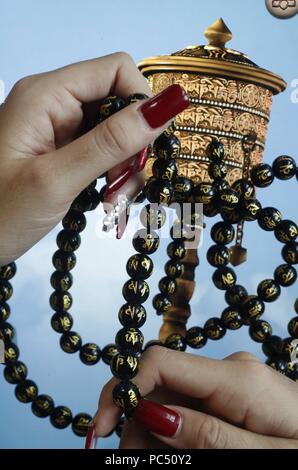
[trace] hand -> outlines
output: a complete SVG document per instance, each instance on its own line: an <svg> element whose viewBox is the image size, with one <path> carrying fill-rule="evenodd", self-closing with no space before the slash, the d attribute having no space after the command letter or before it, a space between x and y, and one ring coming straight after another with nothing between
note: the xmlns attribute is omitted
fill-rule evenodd
<svg viewBox="0 0 298 470"><path fill-rule="evenodd" d="M179 449L199 449L298 448L298 413L296 405L298 394L297 384L261 363L249 353L236 353L221 361L209 359L153 346L143 356L140 371L133 381L140 389L142 396L146 396L158 387L163 393L162 402L166 403L166 407L143 399L133 414L133 424L127 424L121 440L121 448L156 448L156 439L164 445ZM104 388L101 395L99 409L94 419L97 436L105 436L118 422L121 412L112 402L112 391L117 381L113 378Z"/></svg>
<svg viewBox="0 0 298 470"><path fill-rule="evenodd" d="M134 103L109 118L89 132L83 135L84 123L83 104L96 109L96 102L111 94L117 95L125 98L134 93L151 94L149 86L134 64L130 56L125 53L117 53L97 59L68 66L55 71L28 77L17 83L0 109L0 267L21 256L55 226L64 216L74 199L85 187L102 174L115 167L112 174L113 179L122 171L126 161L155 140L169 124L171 119L188 105L185 92L176 84L176 97L161 95L158 101L146 100L146 104Z"/></svg>

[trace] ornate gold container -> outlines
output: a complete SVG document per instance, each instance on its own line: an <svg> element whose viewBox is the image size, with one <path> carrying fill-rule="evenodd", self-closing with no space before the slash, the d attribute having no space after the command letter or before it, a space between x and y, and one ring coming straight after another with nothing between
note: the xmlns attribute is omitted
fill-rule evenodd
<svg viewBox="0 0 298 470"><path fill-rule="evenodd" d="M253 133L258 137L251 161L251 167L262 161L269 122L273 96L285 90L287 84L281 77L257 66L244 54L225 47L226 42L232 39L232 34L221 18L204 32L210 44L203 46L189 46L182 50L167 56L152 57L139 62L139 68L147 78L155 95L171 84L177 83L184 87L191 99L191 106L176 118L176 135L181 140L182 150L179 159L179 173L191 179L195 182L210 181L207 170L209 161L206 155L206 148L215 135L226 147L226 163L229 169L227 180L231 184L242 176L244 157L241 141L243 136ZM152 175L151 168L155 157L150 157L146 168L148 177Z"/></svg>

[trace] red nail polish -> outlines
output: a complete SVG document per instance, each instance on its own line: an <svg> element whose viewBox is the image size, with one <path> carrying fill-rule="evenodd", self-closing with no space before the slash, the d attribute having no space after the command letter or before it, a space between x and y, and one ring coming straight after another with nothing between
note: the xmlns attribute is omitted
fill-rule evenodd
<svg viewBox="0 0 298 470"><path fill-rule="evenodd" d="M139 404L133 413L132 417L135 422L142 427L150 431L163 436L168 437L173 437L176 433L180 423L181 418L176 412L166 407L148 400L142 399Z"/></svg>
<svg viewBox="0 0 298 470"><path fill-rule="evenodd" d="M135 166L135 168L137 172L141 172L144 168L147 160L148 152L148 147L146 147L140 152L139 153L136 159Z"/></svg>
<svg viewBox="0 0 298 470"><path fill-rule="evenodd" d="M170 86L160 93L143 104L140 109L149 126L154 129L160 127L170 120L189 106L189 97L183 88L178 83Z"/></svg>
<svg viewBox="0 0 298 470"><path fill-rule="evenodd" d="M134 172L134 168L131 164L130 166L126 167L118 177L110 183L107 186L104 196L105 198L113 193L122 187Z"/></svg>
<svg viewBox="0 0 298 470"><path fill-rule="evenodd" d="M90 449L88 450L95 449L96 449L97 445L97 438L95 432L95 427L94 425L90 425L88 429L88 431L85 442L85 449Z"/></svg>

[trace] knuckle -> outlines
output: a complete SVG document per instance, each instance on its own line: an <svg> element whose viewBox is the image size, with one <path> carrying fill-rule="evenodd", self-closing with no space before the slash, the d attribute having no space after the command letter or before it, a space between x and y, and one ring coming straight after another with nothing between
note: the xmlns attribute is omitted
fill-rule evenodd
<svg viewBox="0 0 298 470"><path fill-rule="evenodd" d="M31 86L34 80L34 76L30 75L31 76L26 76L18 80L14 85L12 89L11 93L23 92Z"/></svg>
<svg viewBox="0 0 298 470"><path fill-rule="evenodd" d="M119 51L115 53L114 52L115 59L121 63L134 63L132 58L130 54L124 51Z"/></svg>
<svg viewBox="0 0 298 470"><path fill-rule="evenodd" d="M121 119L112 117L106 120L103 124L99 126L98 131L94 133L96 144L100 151L106 153L110 153L116 157L124 155L127 153L127 144L128 138L127 133Z"/></svg>
<svg viewBox="0 0 298 470"><path fill-rule="evenodd" d="M195 437L196 448L201 449L225 449L227 445L227 441L226 434L221 428L220 422L215 418L206 414L199 425L195 424L195 428L192 435Z"/></svg>
<svg viewBox="0 0 298 470"><path fill-rule="evenodd" d="M252 361L259 362L259 359L254 355L248 352L244 351L241 351L234 353L227 358L231 360L244 361Z"/></svg>
<svg viewBox="0 0 298 470"><path fill-rule="evenodd" d="M257 361L248 361L244 364L242 363L241 367L242 367L245 373L247 380L248 384L251 380L251 383L255 383L257 379L258 382L260 378L261 377L265 378L267 374L267 370L266 366L262 363Z"/></svg>
<svg viewBox="0 0 298 470"><path fill-rule="evenodd" d="M168 357L169 351L168 349L161 346L151 346L143 355L143 356L150 364L159 362L163 361Z"/></svg>

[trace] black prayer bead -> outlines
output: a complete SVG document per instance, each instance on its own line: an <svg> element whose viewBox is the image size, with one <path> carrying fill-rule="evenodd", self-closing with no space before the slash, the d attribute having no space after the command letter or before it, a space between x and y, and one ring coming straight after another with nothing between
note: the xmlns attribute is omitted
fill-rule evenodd
<svg viewBox="0 0 298 470"><path fill-rule="evenodd" d="M163 207L158 205L159 204L147 204L142 210L140 214L140 220L143 225L148 231L153 230L160 229L164 224L166 220L166 213Z"/></svg>
<svg viewBox="0 0 298 470"><path fill-rule="evenodd" d="M149 287L145 280L139 280L129 279L124 285L122 291L123 296L127 302L138 303L145 303L148 298L149 294Z"/></svg>
<svg viewBox="0 0 298 470"><path fill-rule="evenodd" d="M230 253L229 249L226 246L218 244L210 247L207 252L207 259L210 265L214 267L226 267L230 260Z"/></svg>
<svg viewBox="0 0 298 470"><path fill-rule="evenodd" d="M236 224L240 223L243 219L240 208L238 205L234 210L221 209L221 215L224 221L227 222L231 224Z"/></svg>
<svg viewBox="0 0 298 470"><path fill-rule="evenodd" d="M59 271L55 271L52 275L50 280L51 286L56 290L68 291L71 287L73 282L73 278L71 274L67 272L64 273Z"/></svg>
<svg viewBox="0 0 298 470"><path fill-rule="evenodd" d="M214 161L209 164L208 171L209 176L212 180L216 180L224 178L227 176L228 171L227 167L223 161L221 161L217 160L219 161Z"/></svg>
<svg viewBox="0 0 298 470"><path fill-rule="evenodd" d="M170 235L172 239L181 242L181 241L190 240L193 238L194 234L192 229L181 222L182 221L176 220L170 230Z"/></svg>
<svg viewBox="0 0 298 470"><path fill-rule="evenodd" d="M282 350L282 344L283 342L281 337L274 335L268 337L262 345L262 349L264 354L269 358L275 358L281 354Z"/></svg>
<svg viewBox="0 0 298 470"><path fill-rule="evenodd" d="M205 323L204 328L204 330L207 336L210 340L220 340L226 333L226 329L221 320L222 319L216 318L211 318Z"/></svg>
<svg viewBox="0 0 298 470"><path fill-rule="evenodd" d="M222 267L224 268L220 268L215 271L212 277L213 282L218 289L222 290L226 290L232 287L236 284L237 280L237 276L234 270L228 267Z"/></svg>
<svg viewBox="0 0 298 470"><path fill-rule="evenodd" d="M159 180L152 178L147 183L144 189L144 192L147 198L150 203L157 203L161 204L168 205L172 202L174 191L173 186L170 182L163 180Z"/></svg>
<svg viewBox="0 0 298 470"><path fill-rule="evenodd" d="M247 199L242 201L241 205L240 212L242 216L245 221L253 221L257 220L261 212L262 208L261 203L256 199Z"/></svg>
<svg viewBox="0 0 298 470"><path fill-rule="evenodd" d="M14 363L6 365L5 369L4 370L4 376L7 382L11 383L12 384L17 384L25 380L27 376L28 372L28 370L26 366L23 362L18 361Z"/></svg>
<svg viewBox="0 0 298 470"><path fill-rule="evenodd" d="M297 239L298 233L298 228L294 221L287 220L283 220L278 226L275 230L275 236L280 243L285 243L293 242Z"/></svg>
<svg viewBox="0 0 298 470"><path fill-rule="evenodd" d="M175 179L173 183L174 195L174 200L177 202L188 202L193 190L193 184L191 180L185 177L181 176L180 176Z"/></svg>
<svg viewBox="0 0 298 470"><path fill-rule="evenodd" d="M275 358L277 359L268 359L266 362L266 364L275 370L283 375L286 375L288 370L288 365L286 361L280 358Z"/></svg>
<svg viewBox="0 0 298 470"><path fill-rule="evenodd" d="M54 310L62 312L66 311L70 309L72 305L72 297L70 293L66 291L55 291L51 294L50 299L50 305L52 308Z"/></svg>
<svg viewBox="0 0 298 470"><path fill-rule="evenodd" d="M3 279L8 281L13 278L16 273L17 268L15 263L13 262L9 264L1 267L0 268L0 279Z"/></svg>
<svg viewBox="0 0 298 470"><path fill-rule="evenodd" d="M69 332L63 334L60 339L60 345L63 351L67 353L72 354L80 350L80 349L82 345L82 340L79 334L73 331L69 331Z"/></svg>
<svg viewBox="0 0 298 470"><path fill-rule="evenodd" d="M155 154L158 158L167 159L169 158L174 159L179 157L181 146L180 140L173 134L169 135L162 133L155 141L153 147Z"/></svg>
<svg viewBox="0 0 298 470"><path fill-rule="evenodd" d="M18 400L23 403L29 403L31 402L37 397L38 393L38 388L36 384L31 380L24 380L17 385L15 389L15 395Z"/></svg>
<svg viewBox="0 0 298 470"><path fill-rule="evenodd" d="M62 334L67 332L70 331L73 325L73 319L71 315L67 312L63 312L59 313L55 313L52 317L51 320L51 325L54 330L55 331Z"/></svg>
<svg viewBox="0 0 298 470"><path fill-rule="evenodd" d="M153 269L153 263L151 259L147 255L143 254L135 254L129 258L127 263L126 268L128 275L134 279L140 280L144 280L150 277L152 273Z"/></svg>
<svg viewBox="0 0 298 470"><path fill-rule="evenodd" d="M13 327L10 323L6 322L0 324L0 340L2 340L6 343L7 342L11 342L15 335L15 331Z"/></svg>
<svg viewBox="0 0 298 470"><path fill-rule="evenodd" d="M242 319L240 313L238 309L230 306L225 309L222 313L221 318L222 323L227 329L232 330L238 330L243 324Z"/></svg>
<svg viewBox="0 0 298 470"><path fill-rule="evenodd" d="M175 260L171 260L167 262L165 266L165 271L168 277L174 279L178 278L182 276L184 272L184 264L179 261Z"/></svg>
<svg viewBox="0 0 298 470"><path fill-rule="evenodd" d="M281 291L280 287L274 280L270 279L266 279L259 284L257 290L258 295L263 302L268 302L268 303L276 301L279 298Z"/></svg>
<svg viewBox="0 0 298 470"><path fill-rule="evenodd" d="M219 212L219 211L215 203L213 202L209 204L204 204L203 207L203 214L207 217L215 217Z"/></svg>
<svg viewBox="0 0 298 470"><path fill-rule="evenodd" d="M2 302L6 301L10 299L13 293L13 289L11 283L5 280L0 280L0 302Z"/></svg>
<svg viewBox="0 0 298 470"><path fill-rule="evenodd" d="M234 210L237 206L239 204L240 198L238 194L235 190L231 189L227 189L220 191L217 197L217 203L220 210L228 210L226 211Z"/></svg>
<svg viewBox="0 0 298 470"><path fill-rule="evenodd" d="M217 160L217 159L221 160L223 159L225 155L225 151L224 146L221 142L216 139L213 139L211 143L208 145L207 149L207 153L208 157L212 160Z"/></svg>
<svg viewBox="0 0 298 470"><path fill-rule="evenodd" d="M186 350L186 346L187 346L185 338L180 334L178 333L173 333L167 337L164 343L164 346L169 349L171 349L177 351L182 351L182 352Z"/></svg>
<svg viewBox="0 0 298 470"><path fill-rule="evenodd" d="M74 417L72 421L72 430L74 434L80 437L86 437L88 432L89 426L92 420L92 417L88 414L84 413L80 413L75 416Z"/></svg>
<svg viewBox="0 0 298 470"><path fill-rule="evenodd" d="M127 105L127 101L122 98L117 96L109 96L103 100L99 107L99 111L100 115L104 117L104 119L105 119L122 109Z"/></svg>
<svg viewBox="0 0 298 470"><path fill-rule="evenodd" d="M71 230L62 230L57 236L57 246L63 251L68 253L76 250L79 248L81 241L79 233L75 231Z"/></svg>
<svg viewBox="0 0 298 470"><path fill-rule="evenodd" d="M294 305L295 312L298 314L298 298L297 298Z"/></svg>
<svg viewBox="0 0 298 470"><path fill-rule="evenodd" d="M166 295L173 295L175 292L177 288L177 284L175 280L168 277L163 277L159 282L159 289L161 292L162 293Z"/></svg>
<svg viewBox="0 0 298 470"><path fill-rule="evenodd" d="M75 267L76 263L76 255L73 253L66 253L61 250L59 250L54 253L53 258L53 264L56 269L61 272L65 272L70 271Z"/></svg>
<svg viewBox="0 0 298 470"><path fill-rule="evenodd" d="M19 349L16 344L15 344L11 342L7 342L5 345L4 354L4 359L6 364L8 364L16 362L19 356Z"/></svg>
<svg viewBox="0 0 298 470"><path fill-rule="evenodd" d="M115 341L117 348L120 353L125 353L133 351L136 352L140 352L142 349L144 341L144 337L140 330L137 328L130 327L132 328L123 328L119 330L116 336Z"/></svg>
<svg viewBox="0 0 298 470"><path fill-rule="evenodd" d="M111 363L111 371L114 376L118 379L123 380L129 380L136 376L138 372L139 368L139 360L137 355L131 353L126 355L122 354L118 354L113 357Z"/></svg>
<svg viewBox="0 0 298 470"><path fill-rule="evenodd" d="M255 187L250 180L244 179L239 179L233 183L232 188L233 189L240 195L242 199L247 200L254 198L255 194Z"/></svg>
<svg viewBox="0 0 298 470"><path fill-rule="evenodd" d="M295 161L292 157L286 156L285 155L279 157L274 160L272 167L275 177L281 180L288 180L295 176L297 169L297 167Z"/></svg>
<svg viewBox="0 0 298 470"><path fill-rule="evenodd" d="M171 182L172 181L176 178L178 171L177 163L174 159L170 158L171 159L156 159L153 165L152 170L153 175L155 178Z"/></svg>
<svg viewBox="0 0 298 470"><path fill-rule="evenodd" d="M226 180L227 179L220 179L213 183L213 187L217 194L218 193L222 191L226 191L224 190L230 189L230 185L229 184Z"/></svg>
<svg viewBox="0 0 298 470"><path fill-rule="evenodd" d="M251 296L244 297L241 302L241 312L242 318L245 324L249 324L253 321L256 321L260 319L260 318L263 314L265 310L265 306L263 301L258 297L254 295L249 295Z"/></svg>
<svg viewBox="0 0 298 470"><path fill-rule="evenodd" d="M136 93L128 96L126 100L128 104L134 103L149 98L148 95L141 93Z"/></svg>
<svg viewBox="0 0 298 470"><path fill-rule="evenodd" d="M254 185L261 188L265 188L271 185L274 180L274 175L271 166L267 164L263 163L262 163L253 167L251 171L251 178Z"/></svg>
<svg viewBox="0 0 298 470"><path fill-rule="evenodd" d="M296 269L292 266L287 264L283 264L276 268L276 269L274 273L274 277L275 281L283 287L287 287L291 286L296 282L297 278L297 273Z"/></svg>
<svg viewBox="0 0 298 470"><path fill-rule="evenodd" d="M91 196L89 192L85 190L83 190L75 199L72 204L70 210L72 210L82 212L90 211L92 208L92 201Z"/></svg>
<svg viewBox="0 0 298 470"><path fill-rule="evenodd" d="M70 425L72 421L72 413L70 409L68 407L64 406L56 406L50 416L50 421L52 425L58 429L64 429Z"/></svg>
<svg viewBox="0 0 298 470"><path fill-rule="evenodd" d="M172 305L170 300L163 294L158 294L155 296L154 297L152 302L153 306L157 312L157 314L163 314L167 312L171 306Z"/></svg>
<svg viewBox="0 0 298 470"><path fill-rule="evenodd" d="M226 291L225 298L226 302L231 306L232 306L236 307L240 305L243 298L245 298L248 294L247 290L243 286L239 285L234 285Z"/></svg>
<svg viewBox="0 0 298 470"><path fill-rule="evenodd" d="M185 257L186 251L185 247L183 242L175 241L174 243L174 241L170 243L167 248L167 252L168 256L172 259L178 260L182 260Z"/></svg>
<svg viewBox="0 0 298 470"><path fill-rule="evenodd" d="M260 320L252 323L249 329L249 333L252 339L256 342L260 343L264 343L272 333L272 329L269 323L265 321Z"/></svg>
<svg viewBox="0 0 298 470"><path fill-rule="evenodd" d="M289 321L288 328L289 333L292 338L298 339L298 316L297 316L293 318Z"/></svg>
<svg viewBox="0 0 298 470"><path fill-rule="evenodd" d="M212 240L216 243L223 244L225 245L231 243L233 240L235 235L235 231L232 225L226 222L218 222L212 227L211 232L211 236Z"/></svg>
<svg viewBox="0 0 298 470"><path fill-rule="evenodd" d="M187 345L194 349L200 349L205 346L208 340L208 339L205 332L203 328L199 327L193 327L189 329L188 328L185 339L187 344Z"/></svg>
<svg viewBox="0 0 298 470"><path fill-rule="evenodd" d="M285 245L282 250L282 256L285 262L289 264L298 264L298 242L290 242Z"/></svg>
<svg viewBox="0 0 298 470"><path fill-rule="evenodd" d="M118 350L115 344L107 344L102 350L102 359L105 364L110 365L112 359L117 353L118 355Z"/></svg>
<svg viewBox="0 0 298 470"><path fill-rule="evenodd" d="M87 222L85 215L81 212L73 210L70 210L65 216L62 221L62 222L64 229L69 230L75 231L80 233L81 232L85 229Z"/></svg>
<svg viewBox="0 0 298 470"><path fill-rule="evenodd" d="M134 238L133 239L133 246L137 252L145 254L152 254L158 249L160 241L159 242L159 237L157 233L152 231L149 234L145 229L141 229L136 233Z"/></svg>
<svg viewBox="0 0 298 470"><path fill-rule="evenodd" d="M45 418L51 415L54 410L55 406L53 399L50 396L46 395L38 395L33 401L31 407L32 411L34 415L40 418Z"/></svg>
<svg viewBox="0 0 298 470"><path fill-rule="evenodd" d="M267 207L262 209L259 215L258 219L258 223L261 228L266 231L273 231L277 228L280 223L282 219L282 215L279 210L276 209L272 207Z"/></svg>
<svg viewBox="0 0 298 470"><path fill-rule="evenodd" d="M119 320L122 325L126 328L133 327L137 328L141 328L144 324L146 320L146 310L142 305L126 303L120 309L118 315Z"/></svg>
<svg viewBox="0 0 298 470"><path fill-rule="evenodd" d="M79 355L81 361L86 365L91 366L96 364L100 361L101 355L101 351L99 347L94 343L86 343L80 348L80 352Z"/></svg>
<svg viewBox="0 0 298 470"><path fill-rule="evenodd" d="M209 183L199 183L194 189L194 201L197 203L201 203L205 205L210 204L213 202L217 193L213 185Z"/></svg>
<svg viewBox="0 0 298 470"><path fill-rule="evenodd" d="M288 362L293 360L293 356L298 358L297 353L298 355L298 347L293 340L294 339L290 337L288 338L284 338L282 341L282 349L280 355L282 358Z"/></svg>
<svg viewBox="0 0 298 470"><path fill-rule="evenodd" d="M4 302L3 302L1 303L0 304L0 323L2 322L6 322L10 315L10 308L8 304Z"/></svg>
<svg viewBox="0 0 298 470"><path fill-rule="evenodd" d="M137 386L133 383L129 381L122 381L115 386L112 393L113 399L114 404L119 407L125 410L130 411L136 408L141 398L140 392Z"/></svg>

